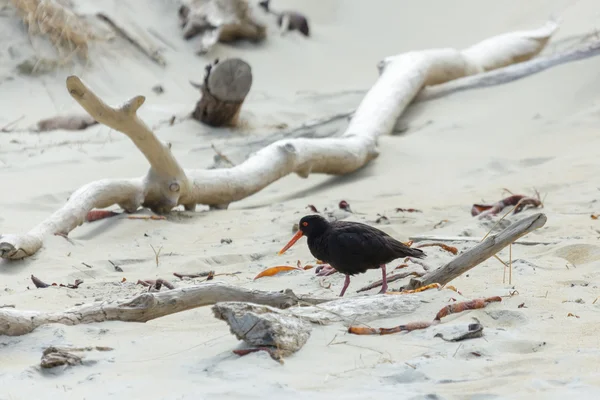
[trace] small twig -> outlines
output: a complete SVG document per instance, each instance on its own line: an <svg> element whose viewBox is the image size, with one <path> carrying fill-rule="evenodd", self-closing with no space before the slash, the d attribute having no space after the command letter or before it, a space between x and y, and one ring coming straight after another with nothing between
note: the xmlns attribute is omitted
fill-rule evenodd
<svg viewBox="0 0 600 400"><path fill-rule="evenodd" d="M227 163L233 167L235 164L225 155L221 152L211 143L211 147L216 154L219 158Z"/></svg>
<svg viewBox="0 0 600 400"><path fill-rule="evenodd" d="M156 266L159 267L159 256L162 249L162 244L160 247L157 252L156 250L152 245L151 243L150 246L152 249L155 255L155 258Z"/></svg>
<svg viewBox="0 0 600 400"><path fill-rule="evenodd" d="M114 29L114 31L120 35L129 42L135 47L139 49L142 53L156 63L164 67L167 64L164 58L162 57L157 49L148 48L135 39L122 27L113 21L110 17L105 14L101 13L97 13L96 16L100 19L104 21Z"/></svg>
<svg viewBox="0 0 600 400"><path fill-rule="evenodd" d="M203 272L192 274L177 273L173 273L173 275L181 279L187 278L191 278L206 277L210 275L213 275L214 277L214 271L205 271L207 272Z"/></svg>
<svg viewBox="0 0 600 400"><path fill-rule="evenodd" d="M115 270L115 271L120 272L124 272L122 268L110 260L107 261L111 264L112 264Z"/></svg>
<svg viewBox="0 0 600 400"><path fill-rule="evenodd" d="M9 128L17 123L25 117L25 115L22 115L22 116L12 121L0 128L0 131L6 133L6 132L10 132Z"/></svg>
<svg viewBox="0 0 600 400"><path fill-rule="evenodd" d="M409 276L415 276L420 277L424 275L424 273L415 271L405 272L394 275L387 277L387 282L389 283L405 278ZM383 285L383 280L381 279L369 285L357 290L357 293L363 292L375 288L379 287Z"/></svg>

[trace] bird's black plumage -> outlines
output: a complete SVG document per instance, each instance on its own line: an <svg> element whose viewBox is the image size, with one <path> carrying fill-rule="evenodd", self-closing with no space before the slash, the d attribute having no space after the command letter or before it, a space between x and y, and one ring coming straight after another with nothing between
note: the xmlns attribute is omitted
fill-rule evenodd
<svg viewBox="0 0 600 400"><path fill-rule="evenodd" d="M363 273L370 269L375 269L396 259L408 256L418 258L425 258L425 254L422 250L409 247L379 229L362 223L346 221L339 221L329 222L319 215L310 215L302 218L299 224L299 228L307 238L308 246L312 255L318 259L328 263L339 272L348 275L354 275Z"/></svg>

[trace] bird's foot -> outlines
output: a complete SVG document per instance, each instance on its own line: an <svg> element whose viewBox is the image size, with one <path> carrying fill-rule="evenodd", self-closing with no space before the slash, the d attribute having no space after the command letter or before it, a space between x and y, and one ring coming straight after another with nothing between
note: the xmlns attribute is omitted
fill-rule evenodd
<svg viewBox="0 0 600 400"><path fill-rule="evenodd" d="M318 276L328 276L338 272L338 271L334 269L334 268L327 264L327 265L320 266L316 268L315 272L317 275Z"/></svg>

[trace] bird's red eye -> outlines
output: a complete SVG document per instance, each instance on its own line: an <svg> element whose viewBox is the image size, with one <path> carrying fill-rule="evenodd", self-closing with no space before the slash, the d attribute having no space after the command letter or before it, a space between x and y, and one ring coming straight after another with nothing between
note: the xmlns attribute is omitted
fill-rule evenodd
<svg viewBox="0 0 600 400"><path fill-rule="evenodd" d="M302 225L306 227L307 225L308 227L308 222L303 222Z"/></svg>

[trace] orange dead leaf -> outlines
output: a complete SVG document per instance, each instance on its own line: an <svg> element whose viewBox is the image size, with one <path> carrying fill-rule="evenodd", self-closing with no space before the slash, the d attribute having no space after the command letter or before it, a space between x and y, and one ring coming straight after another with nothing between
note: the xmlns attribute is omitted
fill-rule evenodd
<svg viewBox="0 0 600 400"><path fill-rule="evenodd" d="M591 219L597 220L599 217L597 214L591 214Z"/></svg>
<svg viewBox="0 0 600 400"><path fill-rule="evenodd" d="M282 272L293 270L300 270L302 269L297 267L291 266L274 266L276 267L271 267L259 273L254 279L255 280L259 278L269 276L273 276Z"/></svg>
<svg viewBox="0 0 600 400"><path fill-rule="evenodd" d="M122 281L122 283L126 281L126 279L127 278L123 277L121 283Z"/></svg>
<svg viewBox="0 0 600 400"><path fill-rule="evenodd" d="M408 264L402 264L398 266L395 269L395 270L405 268L409 267L408 266Z"/></svg>
<svg viewBox="0 0 600 400"><path fill-rule="evenodd" d="M572 313L568 313L567 317L573 317L580 318L580 317Z"/></svg>
<svg viewBox="0 0 600 400"><path fill-rule="evenodd" d="M307 265L303 267L304 270L308 270L314 268L314 265Z"/></svg>

